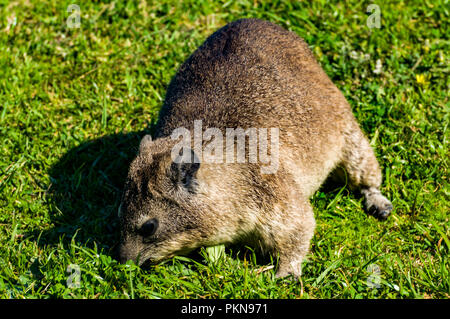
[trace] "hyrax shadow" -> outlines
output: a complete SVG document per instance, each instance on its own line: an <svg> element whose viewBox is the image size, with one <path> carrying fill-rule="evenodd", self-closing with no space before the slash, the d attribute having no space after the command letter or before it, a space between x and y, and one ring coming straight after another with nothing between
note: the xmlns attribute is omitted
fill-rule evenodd
<svg viewBox="0 0 450 319"><path fill-rule="evenodd" d="M71 241L73 237L78 244L83 245L95 242L99 246L108 250L115 256L117 252L116 248L119 238L117 211L129 164L136 154L140 140L147 131L124 134L117 134L105 136L84 142L67 152L49 171L51 183L49 190L49 201L51 218L54 226L41 234L39 244L54 244L62 240L66 242ZM37 237L39 233L32 236Z"/></svg>

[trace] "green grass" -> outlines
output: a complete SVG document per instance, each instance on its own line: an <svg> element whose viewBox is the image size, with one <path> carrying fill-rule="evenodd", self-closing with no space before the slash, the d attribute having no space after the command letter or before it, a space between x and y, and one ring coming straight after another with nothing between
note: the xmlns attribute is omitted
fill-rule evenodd
<svg viewBox="0 0 450 319"><path fill-rule="evenodd" d="M381 11L381 29L366 26L368 1L316 1L312 2L202 1L78 1L81 11L81 28L69 29L66 23L70 1L0 1L0 296L4 298L406 298L450 298L449 226L449 100L449 1L378 1ZM132 264L121 265L115 260L118 236L116 214L128 165L134 156L140 139L156 120L168 83L178 67L208 35L226 23L242 17L258 17L278 23L304 37L325 70L348 99L359 122L371 141L382 166L384 179L382 190L394 203L393 215L385 222L379 222L362 211L362 199L343 185L321 189L311 199L317 222L317 229L300 282L274 278L276 260L266 260L246 247L233 247L215 259L213 252L202 249L190 257L178 257L144 271ZM69 288L66 283L70 263L80 266L81 288ZM370 269L378 269L378 277L372 279ZM375 73L378 59L382 73Z"/></svg>

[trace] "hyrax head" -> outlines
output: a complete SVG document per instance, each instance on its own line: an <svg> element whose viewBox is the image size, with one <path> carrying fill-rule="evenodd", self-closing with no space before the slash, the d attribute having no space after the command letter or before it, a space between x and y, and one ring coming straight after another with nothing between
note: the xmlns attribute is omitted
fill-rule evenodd
<svg viewBox="0 0 450 319"><path fill-rule="evenodd" d="M202 207L196 203L195 196L197 189L197 173L201 164L192 162L178 163L179 161L172 159L171 151L174 143L170 139L164 138L153 141L150 136L146 134L140 144L139 153L130 166L119 210L120 227L121 232L120 255L121 262L132 260L140 265L146 262L155 263L198 247L200 237L204 236L198 210Z"/></svg>

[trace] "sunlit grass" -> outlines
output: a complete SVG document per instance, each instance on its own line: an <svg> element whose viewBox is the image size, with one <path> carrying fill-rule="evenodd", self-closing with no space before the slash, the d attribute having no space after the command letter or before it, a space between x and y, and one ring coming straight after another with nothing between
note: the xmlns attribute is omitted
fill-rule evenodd
<svg viewBox="0 0 450 319"><path fill-rule="evenodd" d="M201 1L79 1L81 11L80 28L70 29L67 25L69 1L30 1L0 2L0 295L4 298L302 298L450 298L449 258L449 184L448 180L449 66L449 18L447 2L398 1L380 2L381 29L367 27L367 3L355 1L315 1L311 2ZM155 121L169 82L180 64L215 30L226 23L244 17L257 17L272 21L297 33L305 39L325 70L348 99L361 126L370 139L382 166L384 178L382 190L394 203L393 215L384 223L364 215L361 198L342 185L320 189L311 199L317 220L317 230L299 282L275 278L276 260L264 259L256 252L241 246L209 253L204 249L189 257L177 257L144 271L132 264L121 265L115 260L118 236L116 214L125 175L141 138ZM72 263L80 267L80 288L69 288L67 267Z"/></svg>

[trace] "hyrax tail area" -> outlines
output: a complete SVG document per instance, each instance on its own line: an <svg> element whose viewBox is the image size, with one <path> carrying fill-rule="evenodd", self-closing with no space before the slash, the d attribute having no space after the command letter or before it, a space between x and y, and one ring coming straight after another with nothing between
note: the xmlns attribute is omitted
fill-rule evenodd
<svg viewBox="0 0 450 319"><path fill-rule="evenodd" d="M393 207L390 201L383 196L379 189L381 185L382 179L381 171L373 150L356 121L352 121L344 135L345 141L341 166L344 168L348 175L348 179L351 187L360 190L365 197L365 206L367 213L379 219L385 220L389 215Z"/></svg>

